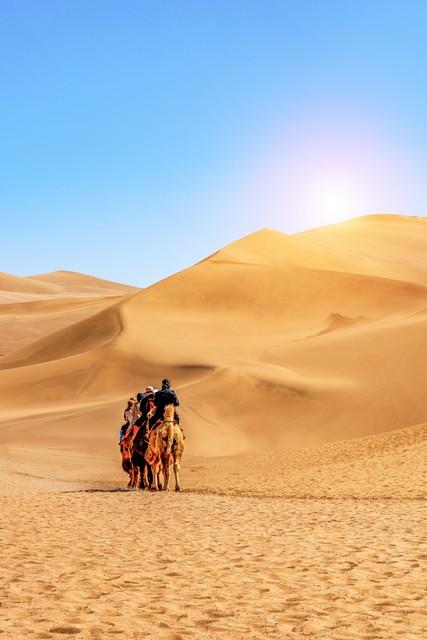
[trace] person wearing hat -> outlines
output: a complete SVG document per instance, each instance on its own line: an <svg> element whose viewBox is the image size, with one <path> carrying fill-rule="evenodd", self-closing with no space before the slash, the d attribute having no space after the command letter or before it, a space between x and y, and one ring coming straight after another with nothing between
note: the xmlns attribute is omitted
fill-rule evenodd
<svg viewBox="0 0 427 640"><path fill-rule="evenodd" d="M148 414L153 404L155 393L154 387L150 385L146 387L145 392L138 394L140 416L136 422L137 425L140 426L147 420Z"/></svg>
<svg viewBox="0 0 427 640"><path fill-rule="evenodd" d="M158 421L163 419L164 410L166 406L171 404L175 407L179 406L180 402L175 390L171 389L169 379L163 379L161 389L155 392L154 397L155 412L149 422L150 427L154 426ZM175 409L174 419L179 425L179 415Z"/></svg>

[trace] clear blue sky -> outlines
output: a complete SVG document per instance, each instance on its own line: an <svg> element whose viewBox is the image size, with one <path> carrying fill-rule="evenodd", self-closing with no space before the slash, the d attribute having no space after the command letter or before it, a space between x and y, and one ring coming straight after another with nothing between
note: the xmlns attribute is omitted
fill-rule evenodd
<svg viewBox="0 0 427 640"><path fill-rule="evenodd" d="M426 215L427 167L427 5L424 1L234 0L5 0L0 3L0 164L1 270L21 276L65 268L144 286L187 266L242 235L267 225L288 233L366 213L387 212Z"/></svg>

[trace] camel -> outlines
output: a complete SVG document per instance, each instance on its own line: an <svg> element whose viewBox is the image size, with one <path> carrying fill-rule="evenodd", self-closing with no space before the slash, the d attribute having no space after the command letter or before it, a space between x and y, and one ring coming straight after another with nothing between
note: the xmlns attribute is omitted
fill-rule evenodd
<svg viewBox="0 0 427 640"><path fill-rule="evenodd" d="M128 488L135 488L138 483L138 470L137 466L133 463L132 458L132 453L131 448L132 442L134 435L135 427L132 427L127 433L120 443L120 450L122 457L122 467L125 473L129 474Z"/></svg>
<svg viewBox="0 0 427 640"><path fill-rule="evenodd" d="M120 439L120 449L122 457L122 467L125 472L129 474L129 479L128 488L133 488L137 486L138 480L138 468L132 461L132 452L131 450L132 440L135 435L135 432L133 426L135 422L140 415L139 406L135 398L131 397L128 401L124 414L125 425L121 428L120 433L125 432L124 436Z"/></svg>
<svg viewBox="0 0 427 640"><path fill-rule="evenodd" d="M152 477L151 469L144 457L148 446L147 429L146 425L139 426L133 425L122 440L120 444L120 448L122 456L122 467L125 472L129 474L129 479L128 488L138 488L142 489L151 487Z"/></svg>
<svg viewBox="0 0 427 640"><path fill-rule="evenodd" d="M148 445L148 427L146 422L142 426L132 428L134 432L131 438L130 445L131 462L138 471L137 478L137 487L141 489L149 488L152 482L152 473L151 468L145 459L145 455Z"/></svg>
<svg viewBox="0 0 427 640"><path fill-rule="evenodd" d="M153 428L149 433L147 450L144 458L151 467L152 473L152 481L150 489L155 491L162 488L159 483L159 476L161 471L163 471L164 482L163 487L164 492L168 490L170 474L170 465L173 463L175 477L175 490L180 492L181 488L179 473L180 469L180 464L184 449L184 437L181 429L174 419L175 407L171 404L165 407L163 419L159 426Z"/></svg>

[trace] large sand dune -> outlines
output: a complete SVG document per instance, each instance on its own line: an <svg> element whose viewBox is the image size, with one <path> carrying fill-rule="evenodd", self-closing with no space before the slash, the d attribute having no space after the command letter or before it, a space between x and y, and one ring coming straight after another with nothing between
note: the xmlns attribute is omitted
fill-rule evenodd
<svg viewBox="0 0 427 640"><path fill-rule="evenodd" d="M71 302L66 298L0 307L0 316L7 330L0 365L1 412L6 419L23 417L31 438L31 413L75 412L76 420L68 423L67 432L70 440L76 440L74 430L88 431L110 443L119 422L124 397L168 374L179 391L190 451L195 454L212 455L252 452L273 447L304 446L376 433L420 423L427 419L423 380L427 324L427 259L426 255L427 220L392 216L370 216L290 237L267 229L239 240L197 264L145 290L117 297L105 297L105 284L98 288L98 296ZM87 277L58 273L48 277L36 276L30 280L57 287L76 280L86 286ZM104 402L117 408L106 416Z"/></svg>
<svg viewBox="0 0 427 640"><path fill-rule="evenodd" d="M427 337L427 220L395 216L370 216L292 236L265 230L243 238L188 269L141 291L67 271L27 278L0 276L0 636L4 639L73 637L82 640L118 637L158 640L203 639L420 640L426 636L425 535L427 412L425 373ZM163 376L170 376L182 400L181 412L187 438L182 477L185 495L127 493L116 442L125 399L150 383L158 384Z"/></svg>

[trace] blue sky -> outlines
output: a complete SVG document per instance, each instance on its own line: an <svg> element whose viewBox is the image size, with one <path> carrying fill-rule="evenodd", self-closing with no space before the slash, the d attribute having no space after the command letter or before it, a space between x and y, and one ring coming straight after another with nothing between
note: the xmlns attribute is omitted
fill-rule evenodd
<svg viewBox="0 0 427 640"><path fill-rule="evenodd" d="M5 0L0 3L0 206L2 245L0 270L21 276L66 268L144 286L191 264L245 233L267 226L289 233L367 213L389 212L416 215L427 215L427 87L425 80L427 61L427 5L423 2L372 1L236 0L113 0Z"/></svg>

